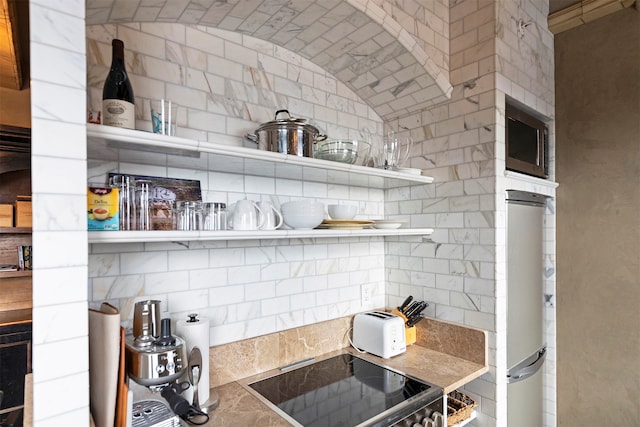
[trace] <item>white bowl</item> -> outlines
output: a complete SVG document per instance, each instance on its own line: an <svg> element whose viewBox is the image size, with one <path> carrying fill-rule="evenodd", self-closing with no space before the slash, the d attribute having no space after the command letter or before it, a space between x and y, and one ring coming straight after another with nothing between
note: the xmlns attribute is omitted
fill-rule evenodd
<svg viewBox="0 0 640 427"><path fill-rule="evenodd" d="M332 219L339 220L344 220L353 219L356 215L358 211L357 205L339 204L332 204L328 205L328 214Z"/></svg>
<svg viewBox="0 0 640 427"><path fill-rule="evenodd" d="M375 220L373 223L373 227L377 229L397 229L401 227L409 221L405 220Z"/></svg>
<svg viewBox="0 0 640 427"><path fill-rule="evenodd" d="M281 211L283 218L283 222L288 226L294 229L312 229L321 224L325 216L325 207L322 203L310 201L292 201L281 204Z"/></svg>

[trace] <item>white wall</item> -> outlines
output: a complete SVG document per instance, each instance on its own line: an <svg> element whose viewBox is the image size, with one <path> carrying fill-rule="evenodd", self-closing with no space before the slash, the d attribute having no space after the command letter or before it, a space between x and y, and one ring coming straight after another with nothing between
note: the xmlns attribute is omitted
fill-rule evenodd
<svg viewBox="0 0 640 427"><path fill-rule="evenodd" d="M79 426L88 425L87 286L87 237L85 212L86 208L86 136L85 123L86 77L84 7L82 2L60 2L53 10L48 0L30 0L32 141L33 244L38 254L34 260L33 283L33 372L34 422L38 427Z"/></svg>

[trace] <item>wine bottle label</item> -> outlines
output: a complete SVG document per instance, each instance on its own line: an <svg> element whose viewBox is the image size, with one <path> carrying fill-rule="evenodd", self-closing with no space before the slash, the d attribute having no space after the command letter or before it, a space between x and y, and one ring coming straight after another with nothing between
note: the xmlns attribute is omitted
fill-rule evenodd
<svg viewBox="0 0 640 427"><path fill-rule="evenodd" d="M134 104L120 99L103 99L103 109L102 116L104 125L127 128L131 129L135 129L135 109Z"/></svg>

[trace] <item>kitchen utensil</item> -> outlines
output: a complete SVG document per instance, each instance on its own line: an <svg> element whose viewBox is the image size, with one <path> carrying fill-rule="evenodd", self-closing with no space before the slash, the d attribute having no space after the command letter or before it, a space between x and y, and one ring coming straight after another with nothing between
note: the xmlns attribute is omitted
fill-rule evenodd
<svg viewBox="0 0 640 427"><path fill-rule="evenodd" d="M175 136L177 128L176 124L177 120L178 105L170 100L159 99L150 101L150 110L152 125L152 132L158 134Z"/></svg>
<svg viewBox="0 0 640 427"><path fill-rule="evenodd" d="M420 312L426 308L428 304L423 301L419 301L412 309L407 311L406 314L407 319L408 319L419 314Z"/></svg>
<svg viewBox="0 0 640 427"><path fill-rule="evenodd" d="M328 204L328 212L330 217L335 220L348 220L353 219L356 215L358 211L358 206L351 204Z"/></svg>
<svg viewBox="0 0 640 427"><path fill-rule="evenodd" d="M323 203L305 200L300 200L298 201L292 201L284 203L281 206L283 220L286 225L294 229L310 229L314 228L322 223L325 215L325 207Z"/></svg>
<svg viewBox="0 0 640 427"><path fill-rule="evenodd" d="M199 201L176 201L177 227L178 230L187 231L193 231L202 229L203 219L202 203Z"/></svg>
<svg viewBox="0 0 640 427"><path fill-rule="evenodd" d="M264 150L299 156L313 157L314 144L320 141L324 141L328 136L322 135L318 129L314 126L306 123L306 119L294 118L290 115L289 111L284 109L276 111L273 121L262 123L255 133L246 135L247 139L258 144L258 148ZM278 115L282 113L287 113L288 119L278 119Z"/></svg>
<svg viewBox="0 0 640 427"><path fill-rule="evenodd" d="M192 405L197 409L200 410L198 391L198 385L202 372L202 356L200 351L198 347L194 347L191 351L189 357L189 362L188 371L189 381L193 388L193 401Z"/></svg>
<svg viewBox="0 0 640 427"><path fill-rule="evenodd" d="M409 328L415 326L424 316L420 314L420 315L415 316L408 320L407 319L406 326Z"/></svg>
<svg viewBox="0 0 640 427"><path fill-rule="evenodd" d="M404 308L412 301L413 298L410 294L403 302L400 306L397 307L400 312L403 312Z"/></svg>
<svg viewBox="0 0 640 427"><path fill-rule="evenodd" d="M276 209L271 201L261 201L257 203L258 208L261 209L260 217L263 222L262 230L274 230L280 227L283 222L283 218L281 212Z"/></svg>
<svg viewBox="0 0 640 427"><path fill-rule="evenodd" d="M371 226L373 222L368 220L343 220L325 219L317 228L325 229L340 230L356 230Z"/></svg>
<svg viewBox="0 0 640 427"><path fill-rule="evenodd" d="M211 231L216 230L227 230L227 217L226 204L217 202L207 202L202 205L203 224L202 229Z"/></svg>
<svg viewBox="0 0 640 427"><path fill-rule="evenodd" d="M394 131L390 131L384 139L376 146L372 148L372 154L375 167L388 170L395 170L407 160L410 154L413 143L412 137L400 138Z"/></svg>
<svg viewBox="0 0 640 427"><path fill-rule="evenodd" d="M150 197L153 191L153 186L150 180L135 180L135 206L136 230L152 230L151 219Z"/></svg>
<svg viewBox="0 0 640 427"><path fill-rule="evenodd" d="M419 301L412 301L409 306L405 307L403 311L402 312L405 316L416 307L419 303Z"/></svg>
<svg viewBox="0 0 640 427"><path fill-rule="evenodd" d="M397 229L401 227L409 221L403 220L375 220L373 223L373 227L377 229Z"/></svg>
<svg viewBox="0 0 640 427"><path fill-rule="evenodd" d="M263 228L265 216L261 208L260 209L254 201L245 199L235 203L229 222L230 227L235 230L257 230Z"/></svg>
<svg viewBox="0 0 640 427"><path fill-rule="evenodd" d="M130 177L126 175L117 175L110 177L110 186L118 188L119 202L119 210L120 230L132 230L134 226L133 216L134 202L133 186Z"/></svg>
<svg viewBox="0 0 640 427"><path fill-rule="evenodd" d="M328 140L317 144L314 154L315 158L343 163L364 165L368 161L371 146L368 142L355 140Z"/></svg>

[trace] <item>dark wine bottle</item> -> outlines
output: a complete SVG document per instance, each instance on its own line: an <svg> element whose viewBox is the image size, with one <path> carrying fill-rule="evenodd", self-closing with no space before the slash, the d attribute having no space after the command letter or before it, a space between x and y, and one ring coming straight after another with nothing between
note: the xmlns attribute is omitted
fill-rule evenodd
<svg viewBox="0 0 640 427"><path fill-rule="evenodd" d="M112 61L109 73L106 78L103 90L102 116L103 120L103 124L112 126L135 129L135 118L134 95L130 81L125 68L124 55L124 44L121 40L113 39L112 44Z"/></svg>

